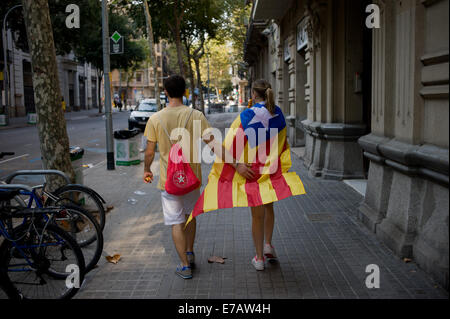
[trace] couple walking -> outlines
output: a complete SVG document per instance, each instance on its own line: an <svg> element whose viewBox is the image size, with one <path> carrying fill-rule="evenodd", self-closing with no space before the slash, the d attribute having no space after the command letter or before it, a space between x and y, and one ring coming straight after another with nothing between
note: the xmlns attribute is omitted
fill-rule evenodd
<svg viewBox="0 0 450 319"><path fill-rule="evenodd" d="M264 80L256 80L252 87L252 99L256 104L242 112L233 123L223 143L214 138L209 124L203 113L183 105L183 97L186 87L185 80L179 76L172 76L164 81L164 91L169 100L167 107L150 117L144 133L148 140L145 154L144 183L152 183L153 173L150 168L154 159L156 146L158 142L160 154L160 167L158 187L161 191L162 206L165 224L172 227L172 237L181 263L176 269L176 274L185 279L192 279L192 270L195 266L194 244L196 232L196 217L203 213L219 209L235 207L250 207L252 215L252 234L256 255L251 261L256 270L260 271L264 270L266 260L277 258L272 242L272 237L274 226L274 202L292 196L306 194L303 185L296 173L288 172L291 166L290 150L286 138L286 123L281 109L274 104L273 92L269 83ZM186 194L179 196L167 192L166 185L169 156L173 145L178 140L180 135L184 136L179 143L193 172L201 184L201 165L197 159L199 139L203 140L215 154L216 158L208 178L208 182L202 194L200 194L200 187Z"/></svg>

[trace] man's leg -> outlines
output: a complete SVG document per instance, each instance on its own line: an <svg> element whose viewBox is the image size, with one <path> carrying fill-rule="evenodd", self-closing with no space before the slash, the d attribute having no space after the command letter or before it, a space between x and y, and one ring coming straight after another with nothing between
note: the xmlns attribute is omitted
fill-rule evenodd
<svg viewBox="0 0 450 319"><path fill-rule="evenodd" d="M178 224L176 225L172 225L172 237L178 254L183 266L189 266L189 263L187 259L186 252L186 237L184 227L185 229L185 224Z"/></svg>
<svg viewBox="0 0 450 319"><path fill-rule="evenodd" d="M185 229L186 247L186 252L194 252L194 245L196 233L196 219L194 218L187 226ZM186 218L190 217L188 216L190 215L186 215Z"/></svg>
<svg viewBox="0 0 450 319"><path fill-rule="evenodd" d="M259 206L257 207L251 207L252 217L252 234L256 252L257 260L263 260L263 255L264 233L264 219L265 211L264 206Z"/></svg>
<svg viewBox="0 0 450 319"><path fill-rule="evenodd" d="M265 212L264 229L265 243L271 245L272 243L272 239L274 227L274 210L273 203L265 205L264 204Z"/></svg>

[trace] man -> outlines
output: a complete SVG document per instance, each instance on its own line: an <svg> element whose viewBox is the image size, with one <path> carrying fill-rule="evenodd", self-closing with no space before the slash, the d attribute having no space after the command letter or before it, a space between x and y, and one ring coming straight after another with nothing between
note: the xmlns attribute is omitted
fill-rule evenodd
<svg viewBox="0 0 450 319"><path fill-rule="evenodd" d="M172 227L172 237L181 263L176 269L175 273L184 279L192 279L192 269L195 265L194 245L196 230L196 221L194 220L185 227L185 223L200 195L199 188L183 196L177 196L166 193L164 186L167 176L167 169L169 153L172 145L167 136L165 130L173 137L172 131L179 128L185 128L190 135L188 141L182 139L181 144L184 156L189 153L190 165L197 178L201 181L201 164L193 162L195 141L201 137L221 159L226 157L222 145L214 141L214 137L209 132L210 126L203 113L183 105L183 98L186 86L185 80L180 76L172 76L164 81L164 88L165 94L169 101L167 107L151 116L148 122L144 133L148 141L145 156L144 174L143 178L145 183L153 181L153 173L150 168L155 155L155 145L159 143L160 159L160 178L157 186L161 191L161 198L165 224ZM234 163L240 174L249 176L248 166ZM194 120L200 125L200 136L194 136Z"/></svg>

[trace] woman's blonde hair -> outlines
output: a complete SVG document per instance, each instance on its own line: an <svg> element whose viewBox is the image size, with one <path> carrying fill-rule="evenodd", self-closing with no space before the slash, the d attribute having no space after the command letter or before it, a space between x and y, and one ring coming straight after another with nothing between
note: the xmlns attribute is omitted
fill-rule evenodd
<svg viewBox="0 0 450 319"><path fill-rule="evenodd" d="M253 82L252 89L255 92L257 96L264 99L266 103L266 107L272 115L273 114L275 113L275 107L274 94L270 83L264 79L260 79Z"/></svg>

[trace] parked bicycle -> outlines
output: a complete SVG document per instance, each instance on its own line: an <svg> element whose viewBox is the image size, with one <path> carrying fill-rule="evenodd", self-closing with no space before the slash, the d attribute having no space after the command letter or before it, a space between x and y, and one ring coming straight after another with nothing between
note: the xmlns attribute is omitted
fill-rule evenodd
<svg viewBox="0 0 450 319"><path fill-rule="evenodd" d="M83 185L70 184L70 180L63 172L55 170L20 170L13 173L6 177L5 183L10 184L17 176L42 175L54 175L59 176L65 180L66 184L59 188L55 191L51 192L46 189L46 183L32 187L32 193L22 192L13 199L19 206L28 208L35 207L41 208L58 206L64 208L60 213L55 220L60 227L69 232L75 238L82 249L86 260L86 270L90 272L96 265L101 256L103 249L103 237L102 233L105 223L104 199L95 191ZM10 153L1 153L4 154L12 154Z"/></svg>
<svg viewBox="0 0 450 319"><path fill-rule="evenodd" d="M53 219L55 224L70 234L81 248L86 262L86 273L93 269L100 259L103 249L103 236L102 231L97 221L90 213L67 198L56 199L53 206L44 205L42 197L37 195L35 186L30 191L22 190L13 198L20 203L19 207L26 208L48 208L53 214ZM5 186L0 185L0 190ZM29 197L24 200L24 196Z"/></svg>
<svg viewBox="0 0 450 319"><path fill-rule="evenodd" d="M55 225L53 219L61 208L32 208L9 205L10 201L23 191L32 192L30 188L24 185L2 185L0 189L0 234L4 239L0 246L0 285L10 299L38 299L43 298L48 299L52 298L63 299L71 298L75 295L84 279L85 271L85 263L82 251L78 244L66 231ZM73 282L67 279L73 274Z"/></svg>

